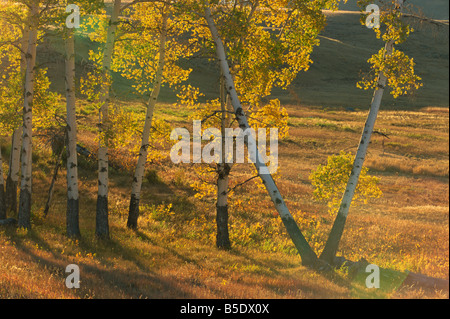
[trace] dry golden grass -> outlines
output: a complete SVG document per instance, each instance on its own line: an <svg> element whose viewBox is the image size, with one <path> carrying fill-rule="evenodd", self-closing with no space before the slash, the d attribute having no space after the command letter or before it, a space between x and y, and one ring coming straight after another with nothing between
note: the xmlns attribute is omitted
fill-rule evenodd
<svg viewBox="0 0 450 319"><path fill-rule="evenodd" d="M78 242L65 238L65 181L62 176L58 179L51 212L45 220L41 215L50 179L49 151L43 148L35 166L34 181L33 228L31 232L9 228L0 228L0 298L316 298L354 298L371 296L372 291L366 291L364 296L358 293L351 279L344 273L320 274L301 266L301 261L281 224L267 195L252 182L238 189L230 206L230 233L233 243L231 252L215 249L215 203L213 199L197 200L189 185L197 178L189 165L175 165L170 162L155 163L148 166L157 173L143 184L142 215L139 221L140 230L134 233L125 227L131 181L131 172L112 170L109 196L111 241L97 241L94 236L96 188L96 163L85 160L80 164L80 222L82 237ZM375 129L390 135L382 147L383 136L374 135L367 160L371 173L380 177L384 196L364 206L351 208L339 253L352 260L363 258L382 267L398 271L408 270L448 280L449 254L448 110L428 108L418 111L382 111ZM308 180L309 172L339 150L355 151L366 113L289 106L291 136L279 144L280 177L277 183L289 207L313 248L320 254L333 221L327 212L327 205L312 200L312 187ZM420 290L410 287L403 287L398 290L372 296L398 298L448 298L448 291ZM69 290L64 286L65 266L71 263L79 264L81 271L81 288ZM187 118L174 106L166 105L164 113L159 111L157 116L170 116L171 121L188 126ZM251 176L252 171L243 165L233 173L235 183ZM95 150L94 133L83 130L80 140L89 148ZM111 152L112 161L124 162L123 154Z"/></svg>

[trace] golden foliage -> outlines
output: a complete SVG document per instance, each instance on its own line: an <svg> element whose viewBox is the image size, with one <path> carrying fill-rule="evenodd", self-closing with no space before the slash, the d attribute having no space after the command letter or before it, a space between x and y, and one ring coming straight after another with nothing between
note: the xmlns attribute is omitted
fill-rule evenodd
<svg viewBox="0 0 450 319"><path fill-rule="evenodd" d="M415 74L414 67L415 64L413 58L409 58L404 52L394 49L391 55L387 56L384 48L371 57L368 61L371 64L372 72L364 77L362 80L357 83L357 87L367 90L368 89L373 89L377 87L377 77L373 77L373 74L379 75L381 71L387 78L389 87L391 88L391 93L394 98L408 94L420 88L424 84L420 83L421 78Z"/></svg>
<svg viewBox="0 0 450 319"><path fill-rule="evenodd" d="M387 77L388 85L391 89L391 95L395 98L404 95L412 93L423 85L421 82L421 77L417 76L414 69L415 64L413 58L410 58L403 52L394 48L389 56L383 47L379 52L373 55L368 61L371 66L371 71L363 76L362 80L357 83L357 87L366 90L376 88L379 74L383 74ZM382 28L373 28L377 38L381 38L386 43L393 41L393 44L399 44L405 41L413 30L409 25L402 20L402 15L401 11L397 9L396 1L393 0L384 2L380 9L380 24L385 24L384 33L382 32ZM369 2L368 0L359 0L358 3L361 7L365 7ZM365 15L361 15L361 23L365 25Z"/></svg>
<svg viewBox="0 0 450 319"><path fill-rule="evenodd" d="M341 151L339 155L328 156L327 165L320 165L310 173L309 179L314 187L313 196L318 200L326 200L329 208L329 213L334 216L337 212L349 178L353 167L354 155ZM370 198L377 198L381 197L382 193L378 186L379 181L378 177L368 175L368 167L363 167L360 174L357 187L353 199L352 204L362 203L366 204Z"/></svg>

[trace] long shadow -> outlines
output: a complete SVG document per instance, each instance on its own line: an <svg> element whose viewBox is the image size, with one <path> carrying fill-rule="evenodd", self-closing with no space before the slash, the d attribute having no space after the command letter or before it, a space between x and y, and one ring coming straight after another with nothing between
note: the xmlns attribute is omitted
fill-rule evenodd
<svg viewBox="0 0 450 319"><path fill-rule="evenodd" d="M320 273L321 276L340 287L348 289L353 289L354 285L353 279L346 278L341 275L334 269L333 271L321 272ZM265 263L257 260L252 257L244 252L237 249L232 248L229 252L231 254L242 257L248 260L254 264L260 266L264 267L270 270L274 274L281 276L285 278L289 278L290 276ZM315 292L319 293L320 291L324 291L327 289L318 288L310 286L312 287L303 287L305 292ZM313 268L311 271L315 271ZM274 287L275 291L277 287Z"/></svg>
<svg viewBox="0 0 450 319"><path fill-rule="evenodd" d="M135 230L136 235L142 240L143 240L155 246L157 246L163 248L176 257L187 263L193 264L197 267L200 267L196 260L192 259L181 254L172 248L168 247L168 246L157 243L151 238L144 233L139 230Z"/></svg>
<svg viewBox="0 0 450 319"><path fill-rule="evenodd" d="M265 263L257 260L253 258L249 255L235 248L231 248L228 252L233 255L237 256L242 257L250 261L252 264L269 269L271 273L278 275L282 274L277 270L278 269L272 267Z"/></svg>
<svg viewBox="0 0 450 319"><path fill-rule="evenodd" d="M188 298L196 296L190 296L188 292L184 291L177 282L163 279L149 269L142 265L128 254L125 259L134 262L143 273L138 273L131 271L112 269L102 269L78 260L77 264L80 268L80 276L83 284L81 288L76 291L76 295L82 298L90 294L95 293L95 283L89 284L89 279L82 279L96 276L105 285L107 290L114 291L120 290L126 297L137 298ZM57 274L61 279L61 284L64 285L65 271L65 267L72 263L71 258L55 253L48 244L39 236L37 232L30 231L28 236L20 238L14 235L17 230L10 228L5 231L9 238L16 248L26 254L33 262L49 269L58 269ZM51 254L51 257L44 257L38 255L24 244L25 239L31 240ZM91 246L84 243L80 242L80 247L86 248ZM117 243L110 243L106 245L112 245L116 248L118 247ZM147 283L144 288L141 283ZM126 252L122 247L121 253ZM113 297L118 295L112 293Z"/></svg>

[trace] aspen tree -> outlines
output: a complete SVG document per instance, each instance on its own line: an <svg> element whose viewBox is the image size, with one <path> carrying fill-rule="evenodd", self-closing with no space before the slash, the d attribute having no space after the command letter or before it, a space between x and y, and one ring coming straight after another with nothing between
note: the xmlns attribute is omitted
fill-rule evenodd
<svg viewBox="0 0 450 319"><path fill-rule="evenodd" d="M109 20L105 45L103 49L103 53L101 71L102 75L101 84L99 118L99 122L98 126L99 130L98 167L98 187L96 217L96 236L100 238L109 238L108 208L108 185L109 181L108 172L109 168L108 161L108 134L109 125L108 110L110 102L111 78L111 67L116 37L116 32L119 21L119 15L121 7L121 0L115 0L111 16Z"/></svg>
<svg viewBox="0 0 450 319"><path fill-rule="evenodd" d="M6 66L1 82L0 97L0 129L12 137L12 143L8 176L6 182L6 193L7 209L15 212L17 207L17 188L19 177L20 160L22 148L21 148L23 129L23 115L21 118L19 109L24 106L26 97L29 101L32 96L32 131L43 133L54 126L55 115L60 115L59 95L49 90L50 84L45 69L34 66L32 81L27 81L33 84L33 95L27 94L18 95L17 92L23 91L28 68L28 45L30 41L30 22L35 22L35 29L44 28L52 24L57 8L53 0L46 0L37 11L37 15L32 15L28 5L20 3L13 3L2 6L0 13L2 17L0 22L2 30L0 41L7 40L8 45L0 47L0 55ZM40 19L35 20L38 14ZM27 74L29 79L31 73Z"/></svg>
<svg viewBox="0 0 450 319"><path fill-rule="evenodd" d="M140 95L147 98L143 129L140 137L138 155L133 177L127 226L135 230L138 225L139 209L143 177L145 172L145 166L149 158L157 158L161 156L150 148L156 144L161 145L168 139L170 131L165 134L169 125L153 117L161 87L167 84L184 97L182 91L186 89L182 82L186 81L192 70L180 67L178 62L181 57L189 58L195 50L195 46L190 46L190 40L186 43L180 40L189 32L189 23L185 16L185 12L179 8L179 1L146 1L142 3L135 3L122 11L127 23L122 24L118 30L120 39L115 48L116 58L113 58L111 68L126 78L134 81L133 90ZM115 130L112 135L119 140L122 133ZM101 35L95 40L103 41ZM113 124L121 126L117 121Z"/></svg>
<svg viewBox="0 0 450 319"><path fill-rule="evenodd" d="M11 142L11 150L8 173L6 181L6 188L5 192L6 208L11 211L15 213L17 212L17 191L19 179L20 171L20 147L22 140L22 136L19 128L13 131Z"/></svg>
<svg viewBox="0 0 450 319"><path fill-rule="evenodd" d="M65 136L67 161L66 166L67 170L66 174L67 186L67 202L66 223L67 235L70 237L80 237L79 220L78 165L77 150L77 132L75 84L75 28L79 27L80 11L91 13L96 11L101 3L100 1L82 0L78 5L70 1L66 1L66 12L70 15L64 14L65 20L65 24L62 28L65 45L65 64L66 108L66 125ZM73 11L67 12L68 8Z"/></svg>
<svg viewBox="0 0 450 319"><path fill-rule="evenodd" d="M115 33L115 39L121 38L114 45L114 54L111 59L109 67L110 71L116 72L127 79L133 80L133 90L138 94L146 98L146 114L143 119L144 125L140 137L137 162L134 172L127 225L131 228L137 228L140 196L147 158L159 158L163 156L152 150L152 146L164 144L170 134L169 125L153 116L161 87L166 84L180 92L184 87L181 83L187 79L192 70L181 68L178 64L179 57L189 57L192 53L189 43L185 44L179 39L188 32L187 25L187 19L183 18L184 12L178 9L178 1L144 1L123 5L120 11L126 22L117 26ZM137 133L141 122L133 120L132 129L124 127L123 119L128 118L126 110L114 109L115 117L108 120L108 131L103 133L108 139L109 143L108 147L129 145L134 146ZM106 47L110 32L110 25L105 27L102 21L102 16L90 18L87 24L97 31L89 33L91 40L101 43ZM102 100L103 92L98 93L91 83L103 83L102 75L98 76L94 71L81 81L82 92L87 95L93 100ZM90 59L97 65L104 64L104 54L90 51ZM130 153L130 157L134 157L135 153Z"/></svg>
<svg viewBox="0 0 450 319"><path fill-rule="evenodd" d="M301 256L303 265L316 265L317 257L304 237L281 196L277 187L265 164L261 162L261 156L257 150L255 166L261 178L290 236ZM209 1L204 1L204 16L207 23L216 46L216 52L220 67L223 74L227 89L239 126L243 130L249 128L248 122L241 105L231 74L227 59L226 53L221 39L213 19ZM253 139L250 135L246 142L248 148L257 142Z"/></svg>
<svg viewBox="0 0 450 319"><path fill-rule="evenodd" d="M65 34L65 74L66 96L66 112L67 116L66 137L67 169L66 175L67 183L67 202L66 225L67 235L70 237L80 237L79 220L78 178L77 141L76 103L75 90L75 52L74 33L73 29L67 28Z"/></svg>
<svg viewBox="0 0 450 319"><path fill-rule="evenodd" d="M414 74L414 62L402 52L395 50L394 45L403 42L412 30L408 25L404 24L401 20L401 11L403 4L403 0L393 0L387 2L387 6L383 10L380 18L380 22L386 24L386 30L382 37L386 44L383 50L382 49L369 60L375 73L375 77L369 77L358 83L358 87L375 88L370 107L370 110L364 127L348 182L342 198L336 218L326 243L325 247L320 256L321 259L329 263L333 263L345 225L350 206L354 195L363 166L384 92L387 86L392 87L391 94L395 97L407 93L420 87L420 77ZM380 29L374 28L378 38L382 35Z"/></svg>
<svg viewBox="0 0 450 319"><path fill-rule="evenodd" d="M14 130L12 137L12 142L10 160L10 164L7 178L6 183L6 194L7 208L14 212L17 212L17 191L19 178L20 164L20 146L22 143L22 135L19 127ZM24 24L23 27L21 45L20 73L24 78L26 69L26 59L25 54L28 48L29 32L28 25Z"/></svg>
<svg viewBox="0 0 450 319"><path fill-rule="evenodd" d="M21 147L21 179L19 203L18 226L28 229L31 229L31 211L32 189L32 126L33 104L34 93L35 75L36 55L37 37L39 22L39 7L40 1L34 0L30 2L30 17L29 38L26 56L27 65L26 67L24 91L23 118L22 149Z"/></svg>
<svg viewBox="0 0 450 319"><path fill-rule="evenodd" d="M32 165L32 145L33 127L42 128L49 124L49 118L53 116L52 110L56 110L57 96L48 91L49 83L45 69L36 69L36 58L37 34L40 26L42 17L47 18L44 10L40 10L40 1L34 0L26 4L16 3L6 7L9 15L5 20L9 22L2 34L10 32L15 35L17 44L10 46L11 50L7 52L9 59L8 77L2 79L8 84L1 93L6 99L2 104L6 102L10 106L0 111L0 115L6 118L7 129L13 131L13 139L10 164L10 171L7 180L8 189L7 194L8 207L14 211L16 206L16 186L18 182L18 171L19 165L21 178L18 221L19 226L29 229L31 225ZM20 135L17 129L19 119L17 110L18 104L22 104L22 124ZM22 95L16 95L18 91L23 91ZM22 141L21 148L16 145ZM20 154L16 151L20 148ZM20 165L17 164L20 157ZM51 3L47 1L46 5Z"/></svg>
<svg viewBox="0 0 450 319"><path fill-rule="evenodd" d="M162 8L160 33L159 37L158 62L156 68L154 82L152 86L152 91L147 106L146 114L140 149L132 184L131 194L127 227L134 229L136 230L139 213L140 196L142 185L142 181L145 169L145 165L147 161L150 134L154 111L162 84L164 67L165 67L166 53L167 25L169 16L166 8Z"/></svg>
<svg viewBox="0 0 450 319"><path fill-rule="evenodd" d="M64 139L66 148L66 155L67 159L66 166L67 196L66 221L66 229L68 237L80 237L79 220L78 168L77 147L77 133L75 75L75 31L79 26L81 11L90 13L96 11L101 1L83 0L76 2L64 0L62 3L64 10L57 18L61 19L60 26L61 33L64 39L65 49L65 85L66 107L66 123Z"/></svg>
<svg viewBox="0 0 450 319"><path fill-rule="evenodd" d="M17 92L23 90L23 79L25 75L26 65L25 53L27 52L28 40L28 25L23 22L27 13L23 6L19 6L8 3L1 6L1 12L0 27L2 31L0 35L0 41L2 44L0 48L0 59L7 64L2 75L0 94L0 130L8 135L12 133L11 142L11 149L9 161L9 168L6 180L5 200L6 210L17 213L17 192L20 169L20 153L22 141L21 110L21 103L23 107L23 95L17 95Z"/></svg>
<svg viewBox="0 0 450 319"><path fill-rule="evenodd" d="M221 122L221 133L222 139L221 144L221 154L222 158L220 163L217 164L217 192L216 215L217 232L216 241L216 246L219 248L229 249L231 245L229 237L228 224L228 202L229 180L230 172L233 164L226 161L226 128L230 126L230 117L228 113L228 105L229 99L227 98L225 85L223 77L221 75L220 86Z"/></svg>
<svg viewBox="0 0 450 319"><path fill-rule="evenodd" d="M240 109L241 114L249 114L248 124L253 128L268 128L275 127L280 129L279 137L283 138L288 135L287 113L278 100L272 100L264 105L261 98L269 96L275 87L286 89L296 77L300 71L308 69L311 62L310 55L314 47L319 44L317 36L325 24L325 17L321 10L325 8L334 9L338 1L257 1L253 2L237 1L231 1L226 3L214 4L217 27L223 46L238 98L245 107ZM218 191L221 201L225 203L225 198L229 192ZM218 164L218 180L225 184L225 180L220 177L221 171ZM199 190L206 187L200 185ZM229 86L227 82L226 87L228 92Z"/></svg>

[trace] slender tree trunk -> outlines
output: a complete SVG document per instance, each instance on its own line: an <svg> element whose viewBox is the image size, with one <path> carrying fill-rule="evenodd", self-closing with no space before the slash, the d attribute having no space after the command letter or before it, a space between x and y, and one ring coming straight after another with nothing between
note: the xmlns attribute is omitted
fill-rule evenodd
<svg viewBox="0 0 450 319"><path fill-rule="evenodd" d="M4 185L3 168L3 163L2 159L1 146L0 147L0 220L6 219L6 202Z"/></svg>
<svg viewBox="0 0 450 319"><path fill-rule="evenodd" d="M20 170L20 155L22 140L22 129L18 127L13 133L11 141L11 151L10 158L8 175L6 181L6 209L15 213L17 213L17 192Z"/></svg>
<svg viewBox="0 0 450 319"><path fill-rule="evenodd" d="M289 211L266 165L261 160L261 155L258 150L256 153L255 167L267 190L287 230L302 259L304 265L316 266L317 259L316 255L309 245ZM207 22L213 39L216 45L216 52L225 81L227 90L230 97L239 126L243 130L249 129L249 125L238 97L226 57L225 50L212 16L211 10L209 6L209 1L205 0L205 18ZM255 145L257 150L256 142L250 135L246 142L249 149Z"/></svg>
<svg viewBox="0 0 450 319"><path fill-rule="evenodd" d="M21 51L22 49L21 56L20 66L21 74L24 75L25 75L27 65L26 54L28 48L29 38L29 28L28 26L24 26L23 34L21 42Z"/></svg>
<svg viewBox="0 0 450 319"><path fill-rule="evenodd" d="M79 210L78 187L78 174L77 153L76 149L77 141L76 103L75 90L75 53L73 29L67 29L67 37L65 41L66 60L65 63L66 85L66 103L67 121L66 134L67 170L67 200L66 223L66 229L68 237L77 237L81 236L79 226Z"/></svg>
<svg viewBox="0 0 450 319"><path fill-rule="evenodd" d="M168 15L164 14L163 18L159 46L159 55L158 64L153 85L153 89L149 100L147 104L147 109L143 132L142 135L141 145L138 159L132 184L132 188L127 226L132 229L137 229L137 226L139 214L140 196L142 185L142 181L145 170L145 165L147 160L150 134L153 116L154 111L160 91L165 63L167 30L167 23Z"/></svg>
<svg viewBox="0 0 450 319"><path fill-rule="evenodd" d="M23 128L19 127L13 132L11 144L11 150L8 175L6 181L6 209L11 211L17 214L17 191L19 179L20 169L20 157L22 141L22 132ZM29 33L29 26L24 26L23 34L21 42L21 52L20 71L23 77L25 77L27 66L26 52L28 51Z"/></svg>
<svg viewBox="0 0 450 319"><path fill-rule="evenodd" d="M29 33L29 39L26 57L27 64L25 77L24 94L23 121L22 150L21 148L21 183L19 201L18 226L28 229L31 229L31 205L32 183L32 110L34 93L35 71L37 36L38 22L39 2L34 0L31 4L30 15L31 25Z"/></svg>
<svg viewBox="0 0 450 319"><path fill-rule="evenodd" d="M380 72L377 83L377 87L374 93L369 112L362 134L355 158L350 176L334 223L324 249L319 258L329 263L333 263L345 225L350 206L354 195L370 141L381 102L387 80L386 76L381 72ZM385 55L391 55L393 49L394 41L392 39L386 43L385 50Z"/></svg>
<svg viewBox="0 0 450 319"><path fill-rule="evenodd" d="M99 114L99 138L98 161L98 190L96 216L96 236L100 238L109 238L108 205L108 185L109 181L108 172L108 132L109 126L108 111L110 99L111 77L111 66L119 14L121 5L121 0L115 0L112 14L110 18L105 47L103 52L102 71L103 76L102 80L101 99L101 104Z"/></svg>
<svg viewBox="0 0 450 319"><path fill-rule="evenodd" d="M62 162L62 157L64 152L64 148L62 148L56 162L53 174L51 183L49 188L46 205L45 206L43 214L45 218L47 216L49 211L53 196L54 190L54 185L56 181L58 172L61 166Z"/></svg>
<svg viewBox="0 0 450 319"><path fill-rule="evenodd" d="M218 177L217 182L217 195L216 218L217 229L216 244L217 247L223 249L230 249L231 245L229 237L228 222L228 199L229 177L231 165L226 163L225 144L226 133L225 129L229 126L226 105L226 91L223 76L220 77L220 90L221 112L221 123L222 145L222 163L217 164Z"/></svg>

